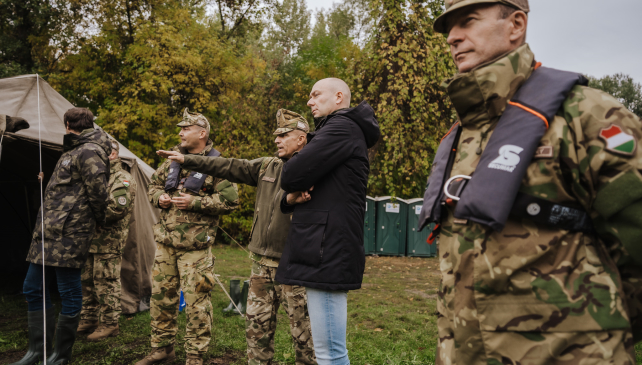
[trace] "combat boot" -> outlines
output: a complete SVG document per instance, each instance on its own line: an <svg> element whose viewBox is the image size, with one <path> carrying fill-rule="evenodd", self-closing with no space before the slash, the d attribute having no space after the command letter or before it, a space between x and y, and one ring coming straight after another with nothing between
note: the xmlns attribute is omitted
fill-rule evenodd
<svg viewBox="0 0 642 365"><path fill-rule="evenodd" d="M58 321L56 333L53 354L47 358L46 363L52 365L63 365L68 364L71 360L72 351L76 336L76 332L80 319L80 315L79 313L74 316L65 315L61 313L58 318Z"/></svg>
<svg viewBox="0 0 642 365"><path fill-rule="evenodd" d="M87 337L87 340L91 342L97 342L109 337L116 337L119 333L119 326L117 322L115 325L105 325L101 324L92 334Z"/></svg>
<svg viewBox="0 0 642 365"><path fill-rule="evenodd" d="M98 326L98 321L96 320L81 320L77 329L77 334L84 334L89 333L95 330Z"/></svg>
<svg viewBox="0 0 642 365"><path fill-rule="evenodd" d="M240 299L238 303L238 310L235 308L232 313L240 314L239 313L244 315L246 312L247 306L247 302L249 287L249 280L245 280L242 290Z"/></svg>
<svg viewBox="0 0 642 365"><path fill-rule="evenodd" d="M232 300L227 307L222 310L223 312L227 312L231 311L235 309L234 304L238 305L238 303L240 299L241 290L240 289L240 280L236 279L232 280L230 280L230 291L229 293Z"/></svg>
<svg viewBox="0 0 642 365"><path fill-rule="evenodd" d="M194 354L187 354L186 361L186 365L203 365L203 360L201 356L202 355Z"/></svg>
<svg viewBox="0 0 642 365"><path fill-rule="evenodd" d="M44 358L44 338L45 334L43 321L44 311L34 311L32 312L28 312L28 336L29 340L28 345L28 351L22 359L10 365L33 365L42 362ZM46 328L46 342L47 352L50 353L55 330L54 325L54 311L51 309L46 312L46 319L47 323Z"/></svg>
<svg viewBox="0 0 642 365"><path fill-rule="evenodd" d="M176 357L173 344L168 346L156 348L153 348L152 353L136 363L135 365L149 365L158 363L162 363L168 361L173 361Z"/></svg>

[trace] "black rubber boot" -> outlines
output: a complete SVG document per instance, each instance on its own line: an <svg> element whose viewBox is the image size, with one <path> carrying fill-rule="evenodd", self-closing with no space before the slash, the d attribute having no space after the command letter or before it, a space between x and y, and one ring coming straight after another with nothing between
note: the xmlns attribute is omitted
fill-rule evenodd
<svg viewBox="0 0 642 365"><path fill-rule="evenodd" d="M245 280L243 286L241 293L241 296L237 305L239 309L241 314L245 314L246 312L249 287L249 280ZM239 311L235 308L233 311L234 313L239 314Z"/></svg>
<svg viewBox="0 0 642 365"><path fill-rule="evenodd" d="M234 304L238 304L241 292L240 287L240 280L236 279L232 280L230 280L230 291L229 293L233 303L231 301L228 306L221 311L226 312L227 312L231 311L235 309Z"/></svg>
<svg viewBox="0 0 642 365"><path fill-rule="evenodd" d="M54 352L47 359L47 364L54 365L63 365L68 364L71 360L72 350L76 337L76 333L80 319L80 312L73 317L62 314L59 315L55 339Z"/></svg>
<svg viewBox="0 0 642 365"><path fill-rule="evenodd" d="M33 365L42 362L44 358L44 354L43 341L44 343L43 319L44 311L35 311L33 312L28 312L28 335L29 337L28 350L25 356L17 362L10 365ZM53 309L48 310L46 315L47 319L47 331L46 335L47 341L47 352L50 353L54 334L54 313Z"/></svg>

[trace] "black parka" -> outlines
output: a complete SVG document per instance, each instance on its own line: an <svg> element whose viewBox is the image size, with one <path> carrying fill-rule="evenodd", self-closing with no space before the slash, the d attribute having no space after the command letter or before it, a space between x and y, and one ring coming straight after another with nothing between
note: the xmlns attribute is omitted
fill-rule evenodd
<svg viewBox="0 0 642 365"><path fill-rule="evenodd" d="M366 200L366 192L369 170L368 151L379 139L380 131L373 109L363 101L358 107L340 110L328 116L317 125L317 131L308 136L309 144L284 165L281 178L281 187L287 192L307 191L314 186L309 202L294 206L287 206L284 195L280 205L283 213L294 212L286 244L276 276L278 282L290 285L296 285L325 290L349 290L361 288L365 262L363 243L363 229Z"/></svg>

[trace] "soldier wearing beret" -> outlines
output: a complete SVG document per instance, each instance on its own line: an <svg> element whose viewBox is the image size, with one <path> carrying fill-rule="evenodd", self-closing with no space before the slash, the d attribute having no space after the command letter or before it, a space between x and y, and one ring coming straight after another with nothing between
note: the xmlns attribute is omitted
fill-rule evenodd
<svg viewBox="0 0 642 365"><path fill-rule="evenodd" d="M153 205L161 209L160 222L154 226L154 230L157 247L153 271L153 283L151 301L152 353L136 364L144 365L173 360L175 356L174 345L176 340L178 311L180 290L183 290L186 305L187 325L185 340L185 350L187 354L186 365L203 365L202 357L207 351L211 338L212 314L211 291L215 281L213 275L214 260L210 248L214 242L220 215L229 214L239 206L237 186L229 181L186 169L176 162L165 160L153 175L148 194ZM185 109L182 121L178 125L181 129L179 135L182 142L173 149L183 154L198 156L220 156L219 152L213 148L208 120L202 114L192 113Z"/></svg>
<svg viewBox="0 0 642 365"><path fill-rule="evenodd" d="M83 305L78 333L87 333L93 331L88 337L88 341L99 341L105 338L118 335L119 331L118 321L121 313L121 285L120 276L123 252L129 231L129 224L134 205L136 190L136 184L129 172L124 169L119 154L119 144L114 140L110 140L112 151L109 157L110 163L109 197L106 212L106 225L97 227L82 274Z"/></svg>
<svg viewBox="0 0 642 365"><path fill-rule="evenodd" d="M280 199L283 192L280 187L281 171L284 163L307 144L306 135L309 131L309 125L301 115L281 108L276 114L277 128L274 133L277 147L276 157L263 157L252 160L217 158L190 155L184 156L176 152L166 151L158 151L159 155L180 162L184 168L205 173L234 182L257 187L255 211L249 246L252 261L252 273L247 301L246 326L248 365L271 365L274 354L274 338L276 329L278 309L281 303L288 314L292 337L295 345L297 365L310 365L316 363L307 308L307 298L305 288L297 285L283 285L276 281L275 277L290 226L291 214L282 214L279 208Z"/></svg>
<svg viewBox="0 0 642 365"><path fill-rule="evenodd" d="M439 233L441 278L438 302L438 323L439 335L436 364L635 364L634 342L640 339L640 297L639 243L642 238L642 151L637 145L642 135L640 120L610 95L585 86L585 80L579 75L552 107L552 113L546 112L535 104L559 94L553 88L560 79L554 77L541 84L542 76L557 75L564 78L571 74L542 67L526 42L529 6L528 0L446 0L446 11L433 23L436 32L447 33L452 55L459 72L444 84L459 118L442 144L453 142L445 146L443 155L438 151L430 178L422 213L423 225L430 223L435 211L441 212ZM498 209L507 209L507 219L499 225L485 221L476 213L467 214L466 207L483 199ZM498 145L502 138L508 141L521 129L534 127L542 130L528 153L518 141ZM503 193L485 197L483 192L509 180L515 182L516 193L505 207ZM476 185L487 173L496 180L485 186ZM448 199L434 200L442 189ZM451 189L450 182L460 184L458 188ZM522 170L516 180L511 176Z"/></svg>

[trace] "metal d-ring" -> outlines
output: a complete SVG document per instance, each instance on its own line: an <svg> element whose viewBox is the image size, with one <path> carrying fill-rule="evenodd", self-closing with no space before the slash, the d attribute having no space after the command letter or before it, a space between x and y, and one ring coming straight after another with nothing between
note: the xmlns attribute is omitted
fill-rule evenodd
<svg viewBox="0 0 642 365"><path fill-rule="evenodd" d="M444 186L444 187L443 191L446 196L454 201L459 201L460 199L461 198L450 194L448 191L450 184L454 181L458 179L462 179L469 180L473 177L465 175L464 175L456 175L447 180Z"/></svg>

